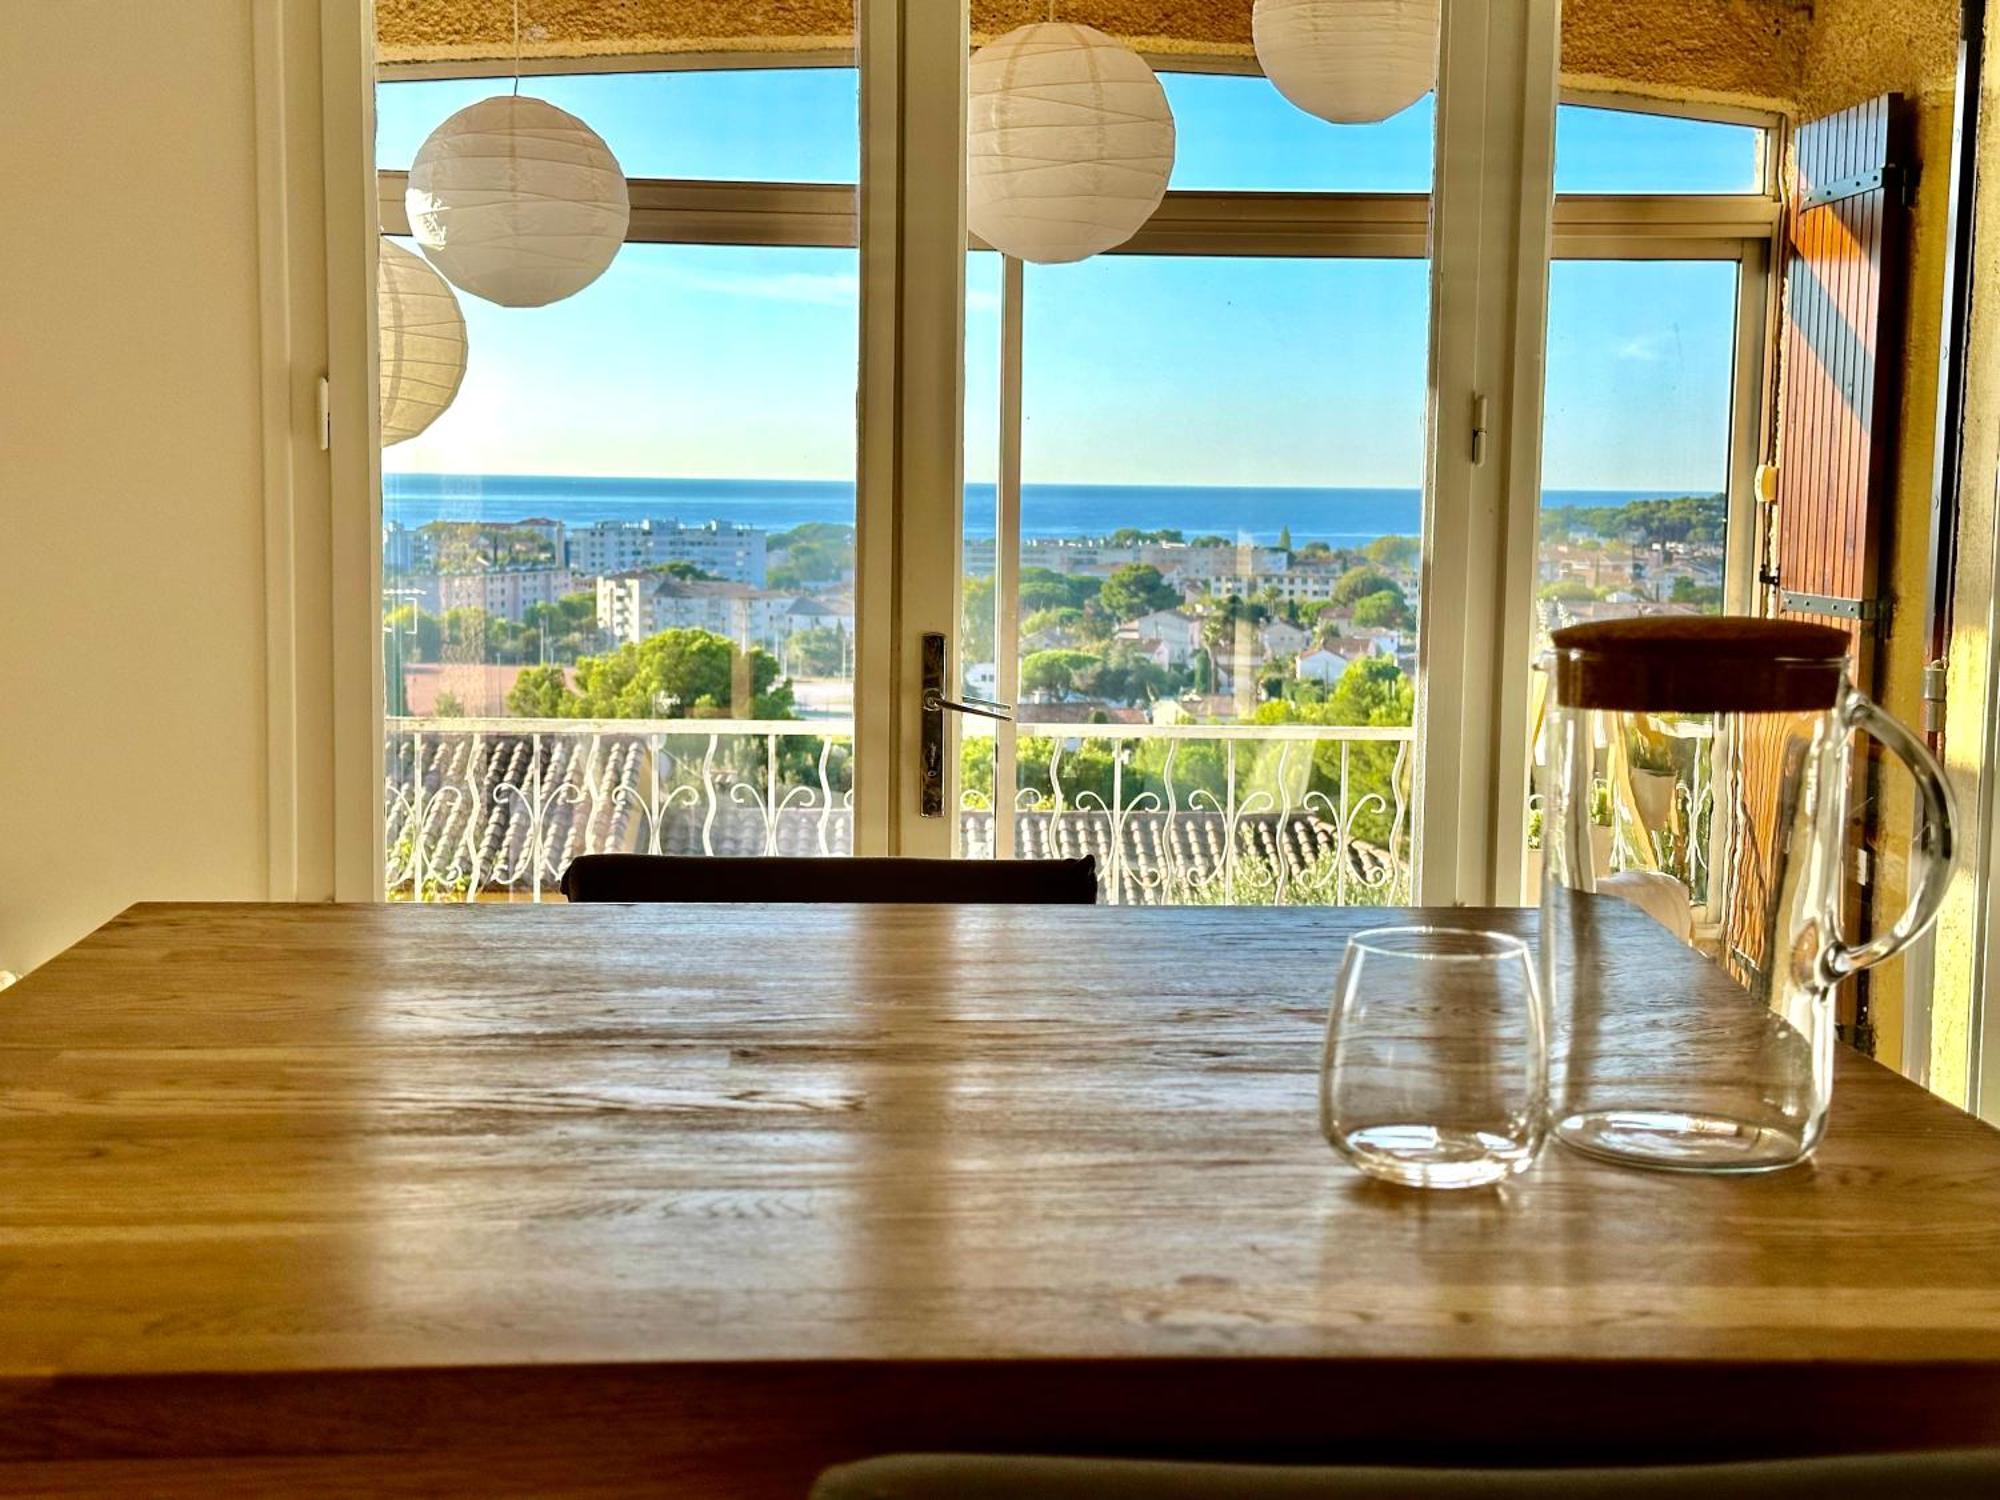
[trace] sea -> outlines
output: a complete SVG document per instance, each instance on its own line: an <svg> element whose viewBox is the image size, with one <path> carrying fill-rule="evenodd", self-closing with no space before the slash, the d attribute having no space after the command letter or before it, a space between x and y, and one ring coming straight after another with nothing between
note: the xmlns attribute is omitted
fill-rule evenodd
<svg viewBox="0 0 2000 1500"><path fill-rule="evenodd" d="M856 510L852 481L403 473L384 475L385 520L413 528L438 520L501 522L541 517L575 526L597 521L677 520L690 526L714 520L778 532L811 521L852 526ZM1421 495L1417 488L1130 485L1031 483L1022 488L1022 535L1033 538L1100 537L1124 527L1179 530L1188 539L1205 533L1272 545L1287 529L1295 546L1315 539L1342 546L1386 535L1416 535L1420 526ZM1543 507L1618 506L1637 500L1688 494L1686 486L1630 490L1553 489L1542 492ZM966 485L964 534L979 539L994 536L995 497L992 484Z"/></svg>

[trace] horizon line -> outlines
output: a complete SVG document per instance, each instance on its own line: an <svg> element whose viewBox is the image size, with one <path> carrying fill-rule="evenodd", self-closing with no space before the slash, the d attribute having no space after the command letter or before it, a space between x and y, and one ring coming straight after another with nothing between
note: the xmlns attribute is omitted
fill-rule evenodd
<svg viewBox="0 0 2000 1500"><path fill-rule="evenodd" d="M424 470L420 471L383 471L384 485L394 480L463 479L617 483L626 482L699 484L856 486L854 477L813 478L718 475L626 474L578 474L547 472L497 472L466 470ZM1052 480L1022 481L1022 491L1039 488L1127 490L1137 489L1205 491L1224 490L1290 490L1317 493L1391 491L1423 494L1423 483L1319 485L1269 482L1255 483L1187 483L1140 481ZM1541 494L1585 493L1620 494L1667 498L1725 498L1727 490L1683 485L1625 485L1543 484ZM965 488L997 488L993 480L965 480Z"/></svg>

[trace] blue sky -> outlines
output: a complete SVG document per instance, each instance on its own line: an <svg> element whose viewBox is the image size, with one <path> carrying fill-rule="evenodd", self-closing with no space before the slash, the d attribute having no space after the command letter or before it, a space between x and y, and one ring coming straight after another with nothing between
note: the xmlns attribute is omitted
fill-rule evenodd
<svg viewBox="0 0 2000 1500"><path fill-rule="evenodd" d="M1427 294L1423 263L1103 256L1077 265L1026 270L1023 471L1030 482L1413 486L1421 482ZM599 282L552 308L507 310L462 294L472 355L460 398L428 433L384 452L390 471L838 478L853 474L857 267L853 251L628 245ZM1546 484L1553 488L1719 488L1723 484L1736 268L1727 263L1559 263L1552 269ZM850 182L857 158L855 75L845 69L536 77L522 87L587 119L633 175ZM1423 192L1430 184L1430 101L1379 125L1340 128L1294 110L1262 78L1165 74L1179 132L1173 187ZM1754 188L1754 133L1737 127L1565 107L1558 121L1558 189L1566 191L1740 191ZM967 474L993 474L998 271L994 256L974 255L968 269ZM383 85L378 91L378 161L402 168L437 122L509 82L456 80Z"/></svg>

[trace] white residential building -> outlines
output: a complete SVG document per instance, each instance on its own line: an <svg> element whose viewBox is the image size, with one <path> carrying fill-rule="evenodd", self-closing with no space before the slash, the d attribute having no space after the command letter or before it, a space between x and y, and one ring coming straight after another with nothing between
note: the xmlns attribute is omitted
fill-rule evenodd
<svg viewBox="0 0 2000 1500"><path fill-rule="evenodd" d="M1296 654L1311 644L1312 636L1309 631L1286 620L1273 619L1258 627L1258 638L1266 657L1288 656Z"/></svg>
<svg viewBox="0 0 2000 1500"><path fill-rule="evenodd" d="M1202 581L1201 590L1213 597L1236 595L1248 598L1269 589L1286 601L1317 602L1330 600L1339 576L1330 571L1316 568L1282 568L1276 571L1217 575ZM1192 580L1183 577L1182 584L1184 592L1188 591Z"/></svg>
<svg viewBox="0 0 2000 1500"><path fill-rule="evenodd" d="M428 613L441 614L456 609L481 609L490 615L521 621L533 605L552 605L576 589L573 576L568 568L517 568L455 573L419 573L405 580L407 588L415 595L418 606Z"/></svg>
<svg viewBox="0 0 2000 1500"><path fill-rule="evenodd" d="M790 636L810 628L835 628L852 635L854 627L852 604L843 598L814 598L727 581L688 581L649 571L632 571L596 579L597 627L619 642L637 642L666 629L698 628L723 636L741 648L760 647L779 655Z"/></svg>
<svg viewBox="0 0 2000 1500"><path fill-rule="evenodd" d="M767 535L762 529L713 521L699 526L685 526L676 521L648 519L635 522L603 520L569 530L567 542L569 567L579 575L612 576L659 563L684 562L723 580L762 588L766 583Z"/></svg>
<svg viewBox="0 0 2000 1500"><path fill-rule="evenodd" d="M1155 660L1168 667L1181 667L1200 649L1201 627L1199 619L1178 610L1159 610L1136 618L1120 626L1116 634L1118 639L1140 643L1143 649L1146 643L1156 642L1164 652L1149 651Z"/></svg>
<svg viewBox="0 0 2000 1500"><path fill-rule="evenodd" d="M427 570L434 565L435 551L431 536L421 528L408 527L396 521L385 524L383 546L383 567L386 574L409 573Z"/></svg>
<svg viewBox="0 0 2000 1500"><path fill-rule="evenodd" d="M1295 665L1295 676L1300 680L1330 684L1338 681L1351 663L1351 658L1324 646L1319 646L1298 656Z"/></svg>

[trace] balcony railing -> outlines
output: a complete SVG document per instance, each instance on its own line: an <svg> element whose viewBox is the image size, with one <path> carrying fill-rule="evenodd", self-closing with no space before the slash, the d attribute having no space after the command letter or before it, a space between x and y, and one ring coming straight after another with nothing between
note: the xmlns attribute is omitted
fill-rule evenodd
<svg viewBox="0 0 2000 1500"><path fill-rule="evenodd" d="M852 850L852 726L850 721L422 719L391 718L387 726L387 884L397 900L542 899L554 891L569 860L581 853L612 851L715 855L844 855ZM1097 856L1104 900L1132 904L1394 904L1410 899L1412 729L1305 725L1143 725L1030 723L1019 725L1020 784L1003 804L1017 858ZM961 848L972 857L993 854L998 830L990 789L965 792L959 814Z"/></svg>

